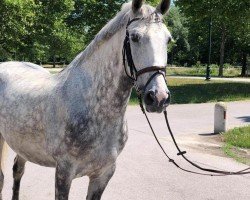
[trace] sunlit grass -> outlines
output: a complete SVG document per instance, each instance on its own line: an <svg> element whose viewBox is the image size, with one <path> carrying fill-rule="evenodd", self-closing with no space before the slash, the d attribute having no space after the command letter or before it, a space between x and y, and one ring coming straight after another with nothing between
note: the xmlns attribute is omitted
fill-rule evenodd
<svg viewBox="0 0 250 200"><path fill-rule="evenodd" d="M248 126L237 128L232 129L227 132L223 134L224 141L231 145L243 148L250 148L250 125Z"/></svg>
<svg viewBox="0 0 250 200"><path fill-rule="evenodd" d="M56 74L62 70L64 68L48 68L49 72L52 74Z"/></svg>
<svg viewBox="0 0 250 200"><path fill-rule="evenodd" d="M201 76L205 77L206 71L206 67L167 67L167 75L171 75L188 76ZM241 72L241 68L235 68L232 67L228 68L224 68L223 73L224 76L227 77L236 77L240 76ZM211 67L211 76L218 76L219 69L214 67Z"/></svg>
<svg viewBox="0 0 250 200"><path fill-rule="evenodd" d="M168 86L171 93L171 103L174 104L197 103L215 102L220 101L231 101L246 100L250 99L250 83L237 82L217 81L207 81L199 79L187 79L183 78L183 79L171 77L168 77ZM133 92L131 96L131 102L132 104L137 101L135 92Z"/></svg>
<svg viewBox="0 0 250 200"><path fill-rule="evenodd" d="M240 162L250 165L250 157L248 153L246 151L250 152L249 151L250 147L250 125L245 127L235 128L230 130L225 133L222 134L223 140L225 141L225 145L223 146L223 150L227 156L231 157Z"/></svg>

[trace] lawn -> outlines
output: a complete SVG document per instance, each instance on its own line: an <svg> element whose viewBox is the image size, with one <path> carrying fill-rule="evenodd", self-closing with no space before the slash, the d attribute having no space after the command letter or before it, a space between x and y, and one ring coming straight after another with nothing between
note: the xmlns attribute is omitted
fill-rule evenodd
<svg viewBox="0 0 250 200"><path fill-rule="evenodd" d="M183 79L171 77L168 77L168 86L171 93L171 103L174 104L197 103L213 102L222 101L232 101L245 100L250 99L250 83L237 82L219 81L208 81L196 79L187 79L183 78ZM133 91L130 102L133 103L137 102L136 95L134 91Z"/></svg>
<svg viewBox="0 0 250 200"><path fill-rule="evenodd" d="M50 68L48 69L51 74L56 74L60 72L60 71L64 69L62 68Z"/></svg>
<svg viewBox="0 0 250 200"><path fill-rule="evenodd" d="M167 67L167 75L171 75L186 76L205 76L206 72L206 67L202 66L198 66L200 67ZM223 72L224 77L236 77L240 76L241 72L241 68L237 67L225 67L223 71L224 73ZM218 76L219 69L217 65L216 68L213 64L210 69L211 69L211 76Z"/></svg>
<svg viewBox="0 0 250 200"><path fill-rule="evenodd" d="M250 150L250 125L248 126L237 128L232 129L227 132L223 134L224 139L228 144L239 147L244 148L249 148Z"/></svg>
<svg viewBox="0 0 250 200"><path fill-rule="evenodd" d="M240 162L250 165L250 154L249 156L250 148L250 125L247 126L238 128L236 128L232 129L222 134L223 139L225 142L223 149L226 154L227 155L235 159Z"/></svg>

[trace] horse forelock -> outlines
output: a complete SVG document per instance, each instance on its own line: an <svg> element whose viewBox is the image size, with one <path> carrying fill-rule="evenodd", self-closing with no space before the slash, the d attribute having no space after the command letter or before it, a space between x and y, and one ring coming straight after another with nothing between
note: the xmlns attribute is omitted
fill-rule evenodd
<svg viewBox="0 0 250 200"><path fill-rule="evenodd" d="M86 48L86 49L79 54L72 62L73 66L80 62L86 59L94 53L96 49L106 41L107 41L121 29L121 28L126 26L128 22L128 20L133 18L138 17L148 18L155 10L155 8L149 5L143 5L140 11L136 13L133 13L132 8L132 2L127 2L129 3L124 3L120 12L118 12L116 16L107 23L99 32L91 42Z"/></svg>

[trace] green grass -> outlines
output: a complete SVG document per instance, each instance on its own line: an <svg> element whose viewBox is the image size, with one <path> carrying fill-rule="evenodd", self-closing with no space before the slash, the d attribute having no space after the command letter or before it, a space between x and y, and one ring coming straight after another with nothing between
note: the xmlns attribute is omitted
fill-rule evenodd
<svg viewBox="0 0 250 200"><path fill-rule="evenodd" d="M223 135L224 140L229 144L233 146L235 146L243 148L249 148L250 150L250 125L248 126L237 128L232 129L225 133Z"/></svg>
<svg viewBox="0 0 250 200"><path fill-rule="evenodd" d="M62 68L48 68L49 72L52 74L56 74L62 70Z"/></svg>
<svg viewBox="0 0 250 200"><path fill-rule="evenodd" d="M216 81L210 80L212 81L207 81L196 79L187 79L183 78L183 79L171 77L168 77L168 86L171 93L171 103L174 104L198 103L212 102L223 101L231 101L246 100L250 99L250 83L236 82ZM136 104L137 100L135 92L133 90L131 97L130 104Z"/></svg>
<svg viewBox="0 0 250 200"><path fill-rule="evenodd" d="M223 149L224 152L227 156L232 158L238 162L240 162L244 164L250 165L250 158L246 156L246 155L242 153L242 149L233 146L228 144L225 144L222 149Z"/></svg>
<svg viewBox="0 0 250 200"><path fill-rule="evenodd" d="M206 67L199 66L201 67L167 67L167 75L171 75L186 76L205 76L206 72ZM239 68L230 67L228 68L224 68L223 72L224 77L236 77L240 76L241 72L241 69ZM213 67L212 65L211 70L211 76L218 76L219 69L217 68L219 67Z"/></svg>
<svg viewBox="0 0 250 200"><path fill-rule="evenodd" d="M250 165L250 156L246 153L247 149L250 151L250 125L245 127L235 128L230 130L225 133L222 134L223 140L225 141L225 145L223 146L223 150L225 153L227 155L242 163Z"/></svg>

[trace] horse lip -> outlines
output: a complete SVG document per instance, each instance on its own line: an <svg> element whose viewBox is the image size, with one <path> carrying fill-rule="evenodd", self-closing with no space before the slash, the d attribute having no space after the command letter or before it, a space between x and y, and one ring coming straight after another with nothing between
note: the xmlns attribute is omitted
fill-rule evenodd
<svg viewBox="0 0 250 200"><path fill-rule="evenodd" d="M147 112L152 113L159 113L163 112L163 109L164 111L166 107L164 105L163 107L149 106L146 105L145 107Z"/></svg>

